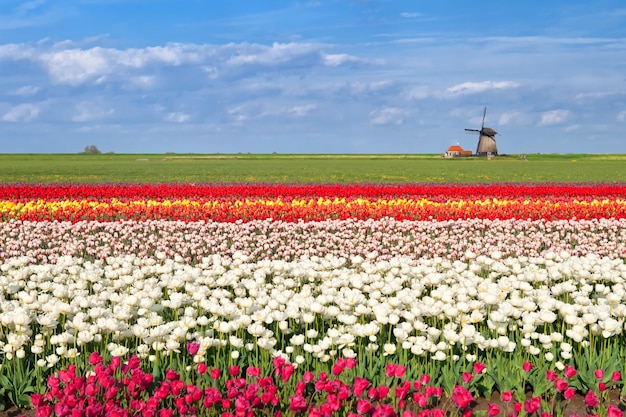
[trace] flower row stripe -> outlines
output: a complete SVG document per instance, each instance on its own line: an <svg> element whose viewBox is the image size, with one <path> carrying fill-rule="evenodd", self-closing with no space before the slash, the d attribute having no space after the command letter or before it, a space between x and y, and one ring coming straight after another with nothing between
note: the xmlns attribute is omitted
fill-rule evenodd
<svg viewBox="0 0 626 417"><path fill-rule="evenodd" d="M267 184L257 183L235 184L214 183L196 184L121 184L8 184L0 185L0 200L27 201L40 199L47 200L83 200L98 201L116 198L121 200L162 199L178 200L187 198L193 200L247 197L256 198L286 198L290 199L311 198L341 198L345 197L380 198L428 198L437 201L445 201L449 199L484 199L489 197L501 199L519 198L524 199L566 198L591 199L613 199L626 197L626 184L507 184L503 183L489 184L313 184Z"/></svg>
<svg viewBox="0 0 626 417"><path fill-rule="evenodd" d="M609 199L585 201L576 199L559 201L547 200L525 200L488 198L483 200L464 200L440 202L423 199L394 199L334 198L284 199L270 199L192 200L141 200L121 201L116 199L100 201L76 200L51 201L41 200L23 202L9 201L0 201L0 215L3 221L12 219L41 221L46 220L71 221L90 220L108 221L125 220L177 220L188 221L209 220L225 222L273 219L288 221L316 221L328 219L376 219L391 217L400 220L442 220L475 218L494 219L509 219L513 218L554 220L559 219L626 218L626 199Z"/></svg>

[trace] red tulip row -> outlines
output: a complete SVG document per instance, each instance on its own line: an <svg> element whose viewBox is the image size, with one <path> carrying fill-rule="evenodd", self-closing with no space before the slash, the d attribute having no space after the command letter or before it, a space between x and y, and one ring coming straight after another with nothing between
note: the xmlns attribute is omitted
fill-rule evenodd
<svg viewBox="0 0 626 417"><path fill-rule="evenodd" d="M273 184L245 183L239 184L209 183L201 184L185 183L183 184L12 184L0 185L0 200L19 201L43 200L47 201L72 200L104 201L114 199L124 201L148 199L157 201L170 200L223 200L252 198L275 199L359 198L374 199L420 199L425 198L437 202L444 202L450 200L519 199L523 200L548 199L552 201L617 199L626 197L626 184L529 184L525 183L467 184L452 183L448 184Z"/></svg>
<svg viewBox="0 0 626 417"><path fill-rule="evenodd" d="M375 386L365 378L345 376L357 364L354 359L338 358L333 365L331 374L305 372L294 382L294 366L277 357L273 360L273 375L263 375L259 367L249 366L243 369L235 365L229 366L224 386L214 387L217 380L223 379L224 372L218 368L208 369L204 363L199 363L194 371L184 372L168 369L163 380L156 380L155 376L142 370L140 358L132 355L125 364L120 357L112 357L110 363L105 363L99 353L93 352L88 359L94 370L87 377L76 374L76 366L72 365L49 377L47 382L48 390L45 394L32 394L32 403L38 417L110 416L129 417L133 416L152 417L193 416L251 417L262 415L277 417L290 416L328 417L344 414L349 417L439 417L454 416L473 417L476 404L475 391L480 391L479 384L473 384L484 376L487 370L484 364L476 361L471 372L462 372L462 383L454 385L444 400L444 389L431 383L431 376L424 374L413 382L405 377L406 366L388 363L384 369L389 385ZM508 417L529 416L553 417L566 408L575 395L583 394L571 385L577 372L575 368L567 365L562 375L549 369L545 376L546 392L526 399L523 392L502 391L499 399L489 401L486 414L491 417L503 415ZM622 373L614 371L609 382L604 382L604 371L599 369L595 371L598 385L589 388L584 396L585 416L623 417L624 412L610 401L607 389L610 385L621 386ZM531 372L533 365L527 361L523 365L525 373Z"/></svg>

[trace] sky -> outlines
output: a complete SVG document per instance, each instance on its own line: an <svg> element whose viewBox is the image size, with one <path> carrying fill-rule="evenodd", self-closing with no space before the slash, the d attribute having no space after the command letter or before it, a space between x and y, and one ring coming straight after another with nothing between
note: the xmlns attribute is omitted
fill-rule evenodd
<svg viewBox="0 0 626 417"><path fill-rule="evenodd" d="M498 0L299 0L28 0L1 0L0 5L0 153L76 153L93 144L103 152L128 153L443 153L452 144L475 150L478 136L463 129L482 127L483 107L487 107L485 126L497 130L498 152L512 154L549 153L626 153L626 3L622 0L528 0L513 2Z"/></svg>

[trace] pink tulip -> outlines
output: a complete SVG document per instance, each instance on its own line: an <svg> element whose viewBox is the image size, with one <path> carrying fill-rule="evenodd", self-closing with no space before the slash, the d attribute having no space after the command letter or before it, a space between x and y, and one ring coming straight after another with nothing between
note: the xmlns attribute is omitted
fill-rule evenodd
<svg viewBox="0 0 626 417"><path fill-rule="evenodd" d="M338 363L333 364L331 372L333 375L338 376L342 373L345 368L345 365L342 363L336 362Z"/></svg>
<svg viewBox="0 0 626 417"><path fill-rule="evenodd" d="M372 409L372 405L370 401L366 399L362 398L360 398L357 402L356 409L359 414L367 414Z"/></svg>
<svg viewBox="0 0 626 417"><path fill-rule="evenodd" d="M622 417L624 414L624 412L614 405L610 404L607 409L606 413L606 417Z"/></svg>
<svg viewBox="0 0 626 417"><path fill-rule="evenodd" d="M594 407L600 404L599 400L596 394L591 390L589 390L585 396L584 399L585 404L589 407Z"/></svg>
<svg viewBox="0 0 626 417"><path fill-rule="evenodd" d="M576 393L576 389L572 387L568 387L564 392L563 395L565 399L570 400L574 397Z"/></svg>
<svg viewBox="0 0 626 417"><path fill-rule="evenodd" d="M432 417L445 417L446 411L440 408L436 408L432 410L432 414L429 413L429 416L432 415ZM424 410L427 411L431 411L429 410Z"/></svg>
<svg viewBox="0 0 626 417"><path fill-rule="evenodd" d="M568 378L573 378L576 374L577 372L575 368L569 365L565 365L564 371L564 375Z"/></svg>
<svg viewBox="0 0 626 417"><path fill-rule="evenodd" d="M355 396L360 397L370 385L370 383L367 379L360 377L356 376L354 379L353 386L353 392Z"/></svg>
<svg viewBox="0 0 626 417"><path fill-rule="evenodd" d="M500 408L497 404L493 403L490 403L488 407L488 415L492 417L497 416L500 412Z"/></svg>
<svg viewBox="0 0 626 417"><path fill-rule="evenodd" d="M202 362L199 362L197 366L197 370L198 374L203 375L207 373L208 368L206 364Z"/></svg>
<svg viewBox="0 0 626 417"><path fill-rule="evenodd" d="M513 397L513 395L511 391L504 391L501 393L501 397L502 401L507 402L507 403L511 401Z"/></svg>
<svg viewBox="0 0 626 417"><path fill-rule="evenodd" d="M475 362L473 366L473 370L475 374L481 374L486 368L486 367L483 363L479 362Z"/></svg>
<svg viewBox="0 0 626 417"><path fill-rule="evenodd" d="M407 396L409 391L410 391L411 385L409 381L404 381L402 384L395 388L394 395L395 393L396 398L403 399Z"/></svg>
<svg viewBox="0 0 626 417"><path fill-rule="evenodd" d="M180 375L175 371L172 369L167 369L166 372L165 376L167 380L172 381L178 380L180 379Z"/></svg>
<svg viewBox="0 0 626 417"><path fill-rule="evenodd" d="M382 399L386 398L390 390L389 386L381 385L382 386L378 387L378 392L377 397L378 399Z"/></svg>
<svg viewBox="0 0 626 417"><path fill-rule="evenodd" d="M188 342L187 345L187 352L191 355L196 355L198 352L200 348L200 344L201 343L193 341L195 342Z"/></svg>
<svg viewBox="0 0 626 417"><path fill-rule="evenodd" d="M315 377L313 373L309 371L305 371L303 374L303 381L306 383L312 382L313 381Z"/></svg>
<svg viewBox="0 0 626 417"><path fill-rule="evenodd" d="M555 389L559 392L561 392L568 388L568 382L560 378L557 378L555 382Z"/></svg>
<svg viewBox="0 0 626 417"><path fill-rule="evenodd" d="M401 365L391 363L387 365L385 369L385 373L387 377L399 377L399 378L403 377L406 371L406 367Z"/></svg>
<svg viewBox="0 0 626 417"><path fill-rule="evenodd" d="M346 358L345 363L346 364L346 368L351 369L353 369L356 365L357 362L355 358Z"/></svg>
<svg viewBox="0 0 626 417"><path fill-rule="evenodd" d="M109 364L110 369L114 370L120 367L121 363L121 358L115 356L111 358L110 365Z"/></svg>
<svg viewBox="0 0 626 417"><path fill-rule="evenodd" d="M463 382L467 384L468 383L473 379L473 374L468 372L463 372L463 373L461 377Z"/></svg>
<svg viewBox="0 0 626 417"><path fill-rule="evenodd" d="M237 365L233 365L229 367L229 374L230 376L235 377L239 375L240 373L240 369Z"/></svg>
<svg viewBox="0 0 626 417"><path fill-rule="evenodd" d="M474 399L472 395L464 386L456 385L453 390L451 397L452 402L457 405L457 407L461 408L465 408L469 406L469 405Z"/></svg>
<svg viewBox="0 0 626 417"><path fill-rule="evenodd" d="M524 402L524 409L526 413L531 414L539 410L539 409L541 405L541 397L537 396L529 399Z"/></svg>
<svg viewBox="0 0 626 417"><path fill-rule="evenodd" d="M295 413L301 413L307 410L308 406L306 399L302 396L296 396L294 397L289 397L289 409Z"/></svg>
<svg viewBox="0 0 626 417"><path fill-rule="evenodd" d="M99 353L94 351L89 356L89 361L90 365L94 366L98 364L102 363L102 357Z"/></svg>
<svg viewBox="0 0 626 417"><path fill-rule="evenodd" d="M418 392L414 392L412 395L412 399L414 403L418 404L418 406L423 408L427 406L428 402L428 398L422 393Z"/></svg>

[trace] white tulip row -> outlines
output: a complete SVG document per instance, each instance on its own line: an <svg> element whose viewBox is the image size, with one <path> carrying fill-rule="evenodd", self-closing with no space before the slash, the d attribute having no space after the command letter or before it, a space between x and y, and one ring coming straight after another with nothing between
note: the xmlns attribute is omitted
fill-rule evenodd
<svg viewBox="0 0 626 417"><path fill-rule="evenodd" d="M216 349L226 349L233 358L260 349L275 354L283 354L298 364L309 358L325 361L336 355L357 356L375 352L385 355L408 355L442 360L463 354L473 357L481 351L518 352L568 360L573 349L591 346L599 340L612 340L622 344L626 311L626 266L623 258L594 255L572 256L567 252L546 252L541 256L506 256L497 250L486 256L465 250L455 261L441 257L388 257L381 261L380 251L348 257L327 256L300 256L296 261L256 260L238 251L227 257L205 256L192 266L181 256L157 252L153 257L130 255L91 260L60 255L54 263L34 264L29 256L5 258L0 265L0 349L8 359L36 353L39 365L53 367L59 359L87 353L95 344L105 346L112 355L125 355L129 350L146 357L184 350L185 343L194 339L202 344L195 360L204 360ZM174 224L172 230L184 230L190 225ZM567 221L560 230L569 230ZM81 226L96 228L92 223Z"/></svg>

